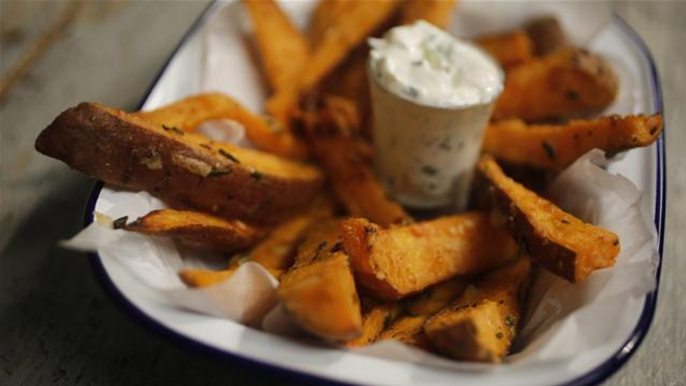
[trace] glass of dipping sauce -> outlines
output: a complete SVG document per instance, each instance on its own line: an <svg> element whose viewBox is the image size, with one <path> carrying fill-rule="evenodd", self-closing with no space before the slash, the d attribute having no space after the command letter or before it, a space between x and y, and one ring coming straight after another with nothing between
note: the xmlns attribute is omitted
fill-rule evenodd
<svg viewBox="0 0 686 386"><path fill-rule="evenodd" d="M503 72L497 63L480 49L424 21L391 29L380 39L368 39L371 47L368 64L374 121L375 170L389 193L405 205L416 208L453 208L461 211L467 204L473 169L480 151L484 129L490 117L494 103L503 88Z"/></svg>

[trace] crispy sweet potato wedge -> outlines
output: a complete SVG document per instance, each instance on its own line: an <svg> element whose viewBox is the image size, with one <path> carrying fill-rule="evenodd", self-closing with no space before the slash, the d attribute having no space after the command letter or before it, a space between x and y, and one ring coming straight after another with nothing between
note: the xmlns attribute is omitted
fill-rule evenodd
<svg viewBox="0 0 686 386"><path fill-rule="evenodd" d="M481 173L491 185L492 203L494 208L505 217L508 229L512 234L527 250L531 257L547 270L572 282L582 282L593 270L613 266L620 249L619 239L616 234L593 225L585 223L506 176L491 156L483 156L479 162L478 167Z"/></svg>
<svg viewBox="0 0 686 386"><path fill-rule="evenodd" d="M302 70L309 57L309 43L307 39L291 22L286 14L274 0L243 0L254 28L254 34L266 77L273 90L279 90L288 85Z"/></svg>
<svg viewBox="0 0 686 386"><path fill-rule="evenodd" d="M316 259L309 264L296 266L283 276L280 285L277 289L277 293L287 311L302 328L324 339L343 342L357 338L361 334L362 328L361 312L354 281L350 268L348 257L345 253L339 251L332 253L324 253L321 258Z"/></svg>
<svg viewBox="0 0 686 386"><path fill-rule="evenodd" d="M236 121L244 127L246 136L259 148L268 152L291 158L304 159L308 154L305 144L271 119L258 116L232 98L220 93L206 93L192 96L151 111L140 111L132 114L138 117L159 125L178 128L188 132L192 132L205 121L226 119Z"/></svg>
<svg viewBox="0 0 686 386"><path fill-rule="evenodd" d="M475 212L466 213L414 224L383 229L365 219L354 218L346 220L342 223L343 233L343 250L348 253L359 284L373 296L384 299L397 299L416 293L430 286L456 275L475 274L494 267L516 256L518 248L514 241L504 229L492 226L486 214Z"/></svg>
<svg viewBox="0 0 686 386"><path fill-rule="evenodd" d="M328 29L307 62L307 66L300 71L299 76L269 99L267 103L267 111L284 125L288 126L298 103L301 93L314 87L322 81L326 75L330 72L359 44L380 25L391 17L399 4L399 0L379 0L371 2L363 1L352 1L345 3L345 15L340 15L333 26Z"/></svg>
<svg viewBox="0 0 686 386"><path fill-rule="evenodd" d="M131 223L124 226L126 230L150 235L171 237L190 247L202 249L208 249L228 253L246 249L254 245L263 238L265 233L262 229L246 224L239 220L227 220L199 212L169 209L153 211Z"/></svg>
<svg viewBox="0 0 686 386"><path fill-rule="evenodd" d="M541 56L549 54L559 49L566 47L568 43L566 36L557 18L553 16L543 16L532 20L527 23L525 27L526 32L534 43L534 52L536 56Z"/></svg>
<svg viewBox="0 0 686 386"><path fill-rule="evenodd" d="M611 67L604 59L583 49L570 47L553 52L547 56L534 59L508 71L504 89L496 104L493 116L496 120L511 118L517 118L527 121L538 121L553 118L569 118L597 112L610 105L617 95L618 89L618 79Z"/></svg>
<svg viewBox="0 0 686 386"><path fill-rule="evenodd" d="M612 154L637 147L648 146L658 138L662 130L662 115L658 113L650 116L639 115L622 117L615 115L589 120L573 120L563 125L528 125L520 120L510 120L495 122L488 126L483 144L483 150L502 160L515 164L523 164L539 168L562 169L568 166L588 151L596 147Z"/></svg>
<svg viewBox="0 0 686 386"><path fill-rule="evenodd" d="M377 341L386 340L395 340L410 345L429 350L428 342L422 328L427 319L437 312L445 307L453 300L462 293L467 286L469 282L466 277L457 277L428 288L406 303L405 315L399 318L378 335Z"/></svg>
<svg viewBox="0 0 686 386"><path fill-rule="evenodd" d="M399 204L389 199L380 183L363 156L359 152L359 148L356 139L351 135L358 131L357 124L343 109L337 108L332 98L326 98L321 109L307 111L303 121L304 130L315 157L322 165L330 179L335 192L345 208L351 216L363 217L383 226L410 221L410 217Z"/></svg>
<svg viewBox="0 0 686 386"><path fill-rule="evenodd" d="M529 61L533 56L533 43L527 34L522 30L515 30L496 34L477 37L474 42L490 54L499 62L502 67L507 68L515 66Z"/></svg>
<svg viewBox="0 0 686 386"><path fill-rule="evenodd" d="M352 340L360 336L362 331L362 320L359 300L348 257L340 248L340 220L334 219L312 225L304 234L295 259L295 264L281 279L280 285L277 289L277 294L283 305L296 323L305 330L320 337L331 341L344 342Z"/></svg>
<svg viewBox="0 0 686 386"><path fill-rule="evenodd" d="M443 354L458 360L492 362L500 362L507 354L518 329L525 295L528 290L530 279L530 262L528 258L521 258L487 275L477 283L475 287L470 287L451 305L429 319L424 326L424 332L433 347Z"/></svg>
<svg viewBox="0 0 686 386"><path fill-rule="evenodd" d="M121 111L90 103L83 103L62 113L39 135L35 148L42 153L61 160L89 176L113 184L136 190L146 190L175 206L192 208L224 218L264 223L273 223L289 217L308 206L317 193L322 183L322 176L318 169L272 155L231 145L215 143L203 137L186 134L178 129L158 126Z"/></svg>
<svg viewBox="0 0 686 386"><path fill-rule="evenodd" d="M445 29L447 28L452 18L453 12L458 2L457 0L406 0L400 7L399 25L410 24L418 20L424 20L440 28Z"/></svg>

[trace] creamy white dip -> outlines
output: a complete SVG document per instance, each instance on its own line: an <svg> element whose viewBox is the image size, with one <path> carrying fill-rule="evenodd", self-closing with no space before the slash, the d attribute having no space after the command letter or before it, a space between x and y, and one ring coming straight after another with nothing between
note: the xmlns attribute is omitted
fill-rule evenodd
<svg viewBox="0 0 686 386"><path fill-rule="evenodd" d="M371 51L368 64L374 123L374 160L377 173L390 195L407 205L417 208L451 207L460 210L466 207L473 169L478 156L485 126L489 119L493 105L503 86L503 74L499 67L489 56L473 46L454 37L424 21L419 21L412 25L397 27L386 33L383 39L370 39Z"/></svg>
<svg viewBox="0 0 686 386"><path fill-rule="evenodd" d="M425 105L445 107L461 107L491 102L501 91L503 86L503 74L499 67L491 58L478 48L449 34L427 22L421 20L410 25L393 28L386 33L382 39L369 38L371 48L369 65L371 74L383 87L399 96Z"/></svg>

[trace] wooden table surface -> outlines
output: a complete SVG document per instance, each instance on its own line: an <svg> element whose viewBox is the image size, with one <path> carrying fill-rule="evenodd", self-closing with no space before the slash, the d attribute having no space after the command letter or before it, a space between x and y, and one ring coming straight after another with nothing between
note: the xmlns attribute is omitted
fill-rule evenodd
<svg viewBox="0 0 686 386"><path fill-rule="evenodd" d="M55 243L76 233L81 227L83 206L93 182L57 162L37 154L32 145L39 131L64 109L84 100L130 109L135 106L170 52L206 5L206 1L134 1L109 0L72 2L0 0L0 73L2 77L0 113L0 385L188 385L290 383L295 381L193 353L145 329L120 309L102 289L84 255L60 249ZM662 80L666 111L668 203L664 257L657 312L649 334L629 363L606 382L611 385L686 385L686 260L682 255L686 249L686 113L686 46L683 41L686 36L686 2L613 2L615 9L645 40L656 59Z"/></svg>

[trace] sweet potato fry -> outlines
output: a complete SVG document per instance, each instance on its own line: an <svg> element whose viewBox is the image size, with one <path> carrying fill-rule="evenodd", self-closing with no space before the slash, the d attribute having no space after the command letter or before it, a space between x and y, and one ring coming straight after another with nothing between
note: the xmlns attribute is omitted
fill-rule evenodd
<svg viewBox="0 0 686 386"><path fill-rule="evenodd" d="M226 119L235 121L241 124L245 129L246 136L259 148L268 152L287 157L301 159L307 156L307 148L301 141L271 119L260 117L233 99L223 94L217 93L207 93L192 96L151 111L140 111L133 114L138 117L159 125L178 128L188 132L192 132L205 121Z"/></svg>
<svg viewBox="0 0 686 386"><path fill-rule="evenodd" d="M318 110L308 111L303 124L306 136L316 158L321 164L327 173L338 197L351 216L367 218L383 226L409 221L410 217L399 204L389 199L380 183L365 160L358 152L356 140L350 135L358 130L348 116L332 106L330 98L323 102L325 106Z"/></svg>
<svg viewBox="0 0 686 386"><path fill-rule="evenodd" d="M345 17L339 17L335 25L329 28L307 62L307 66L299 72L299 76L269 99L267 103L267 111L281 123L288 126L298 102L301 92L311 89L321 82L326 75L331 71L359 44L381 24L391 17L399 4L399 0L379 0L375 1L353 1L346 3L346 10Z"/></svg>
<svg viewBox="0 0 686 386"><path fill-rule="evenodd" d="M468 279L464 277L457 277L428 288L407 303L405 311L406 315L401 317L379 334L377 341L386 340L395 340L410 345L425 349L429 349L428 342L423 332L422 328L427 319L437 312L445 307L454 299L462 293L468 284Z"/></svg>
<svg viewBox="0 0 686 386"><path fill-rule="evenodd" d="M493 362L500 362L508 353L511 343L517 332L525 296L528 290L530 279L530 262L528 258L521 258L487 275L477 283L475 287L469 287L464 294L448 307L432 317L424 324L424 331L432 346L445 355L458 360Z"/></svg>
<svg viewBox="0 0 686 386"><path fill-rule="evenodd" d="M342 342L353 340L362 334L362 320L359 301L348 257L339 247L340 226L337 220L314 225L306 235L298 250L295 264L282 278L277 294L286 310L301 327L313 334L328 340Z"/></svg>
<svg viewBox="0 0 686 386"><path fill-rule="evenodd" d="M195 288L200 288L218 284L230 278L238 269L240 265L234 265L226 269L217 271L204 269L182 269L179 273L179 277L188 287ZM283 275L284 271L282 270L272 269L266 268L271 275L278 280Z"/></svg>
<svg viewBox="0 0 686 386"><path fill-rule="evenodd" d="M479 170L491 185L492 203L495 210L502 214L510 232L527 250L531 257L547 270L572 282L582 282L593 270L613 266L620 250L619 239L616 234L593 225L585 223L506 176L492 157L486 155L481 158L478 165Z"/></svg>
<svg viewBox="0 0 686 386"><path fill-rule="evenodd" d="M554 118L570 118L600 111L611 104L618 92L618 79L610 65L600 56L579 48L569 47L555 52L547 56L534 59L508 71L504 89L496 104L493 116L496 120L511 118L517 118L527 121L536 121Z"/></svg>
<svg viewBox="0 0 686 386"><path fill-rule="evenodd" d="M323 194L318 196L308 210L301 214L279 225L261 242L249 253L249 260L260 264L268 269L287 269L293 264L295 251L298 241L304 231L313 224L333 216L335 206L331 198L328 194Z"/></svg>
<svg viewBox="0 0 686 386"><path fill-rule="evenodd" d="M258 48L261 55L264 71L272 89L277 91L288 85L302 70L309 57L309 42L291 22L288 17L274 0L242 0L251 19Z"/></svg>
<svg viewBox="0 0 686 386"><path fill-rule="evenodd" d="M562 169L568 166L592 148L598 148L610 153L616 153L636 147L648 146L658 138L662 130L662 115L658 113L650 116L641 115L622 117L616 115L589 120L573 120L563 125L527 125L519 120L511 120L495 122L488 126L483 144L483 150L502 160L515 164L524 164L539 168Z"/></svg>
<svg viewBox="0 0 686 386"><path fill-rule="evenodd" d="M491 226L488 215L477 212L469 212L424 222L384 229L364 219L354 218L343 221L343 250L348 253L359 284L373 296L384 299L397 299L416 293L432 285L456 275L476 274L500 264L516 256L518 249L517 245L504 229Z"/></svg>
<svg viewBox="0 0 686 386"><path fill-rule="evenodd" d="M272 155L227 144L215 143L205 138L189 135L178 129L158 126L124 112L95 104L83 103L64 112L41 133L35 146L39 152L60 160L91 177L134 190L146 190L175 206L192 208L224 218L265 223L274 223L289 217L306 207L318 192L322 182L322 176L318 169Z"/></svg>
<svg viewBox="0 0 686 386"><path fill-rule="evenodd" d="M217 284L226 280L234 274L238 267L227 268L227 269L218 271L202 269L184 269L179 272L179 277L188 287L195 288L201 288Z"/></svg>
<svg viewBox="0 0 686 386"><path fill-rule="evenodd" d="M558 20L553 16L544 16L532 20L527 23L525 27L526 32L534 43L534 52L536 56L541 56L549 54L568 45L566 36Z"/></svg>
<svg viewBox="0 0 686 386"><path fill-rule="evenodd" d="M199 212L167 209L153 211L131 223L124 226L126 230L150 235L171 237L190 247L200 249L208 249L226 253L234 252L246 249L256 244L264 235L264 230L246 224L239 220L227 220Z"/></svg>
<svg viewBox="0 0 686 386"><path fill-rule="evenodd" d="M322 41L329 30L337 27L337 21L345 11L351 1L347 0L322 0L317 3L312 18L308 27L308 37L311 47L316 48Z"/></svg>
<svg viewBox="0 0 686 386"><path fill-rule="evenodd" d="M515 66L529 61L533 56L533 43L527 34L522 30L514 30L506 32L492 35L480 36L475 39L475 43L490 54L499 62L502 67L507 68Z"/></svg>
<svg viewBox="0 0 686 386"><path fill-rule="evenodd" d="M371 130L370 126L371 110L371 104L368 79L367 74L367 63L368 51L367 47L358 47L345 64L339 67L327 77L322 86L326 93L344 98L355 103L360 122L359 129L360 133L367 139L371 139Z"/></svg>
<svg viewBox="0 0 686 386"><path fill-rule="evenodd" d="M410 24L418 20L424 20L440 28L445 29L447 28L452 18L453 12L458 2L457 0L406 0L400 7L399 25Z"/></svg>
<svg viewBox="0 0 686 386"><path fill-rule="evenodd" d="M401 312L402 308L401 304L396 301L373 305L362 311L362 323L361 336L346 343L345 346L350 347L360 347L365 346L375 341L377 337L385 328L389 326Z"/></svg>
<svg viewBox="0 0 686 386"><path fill-rule="evenodd" d="M326 254L321 258L303 266L297 266L282 277L281 283L277 290L277 294L288 312L301 327L313 334L328 340L343 342L357 338L361 334L362 326L361 314L353 277L351 272L347 255L339 251Z"/></svg>

